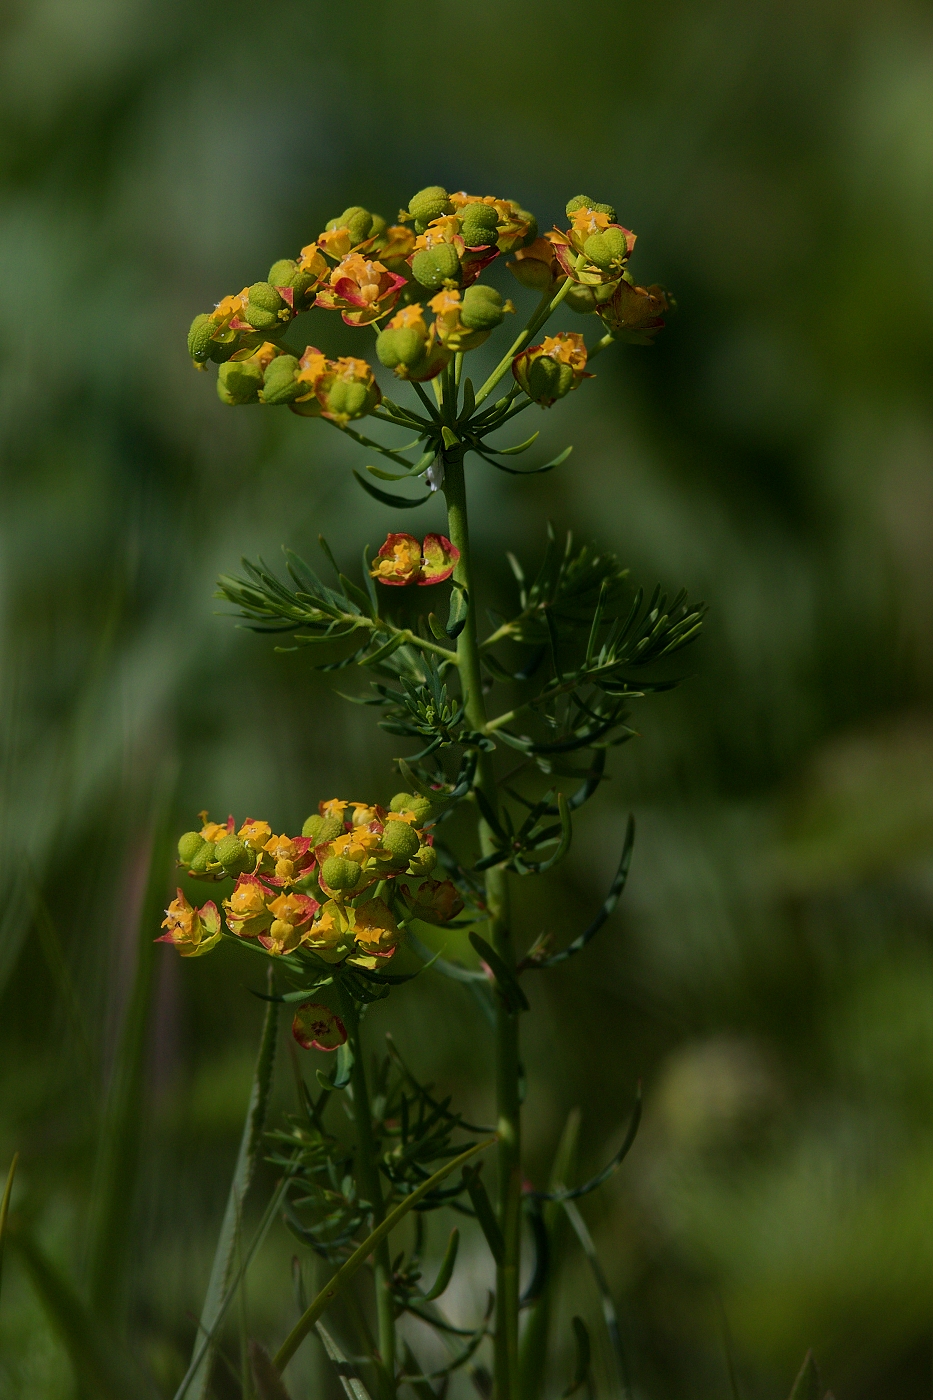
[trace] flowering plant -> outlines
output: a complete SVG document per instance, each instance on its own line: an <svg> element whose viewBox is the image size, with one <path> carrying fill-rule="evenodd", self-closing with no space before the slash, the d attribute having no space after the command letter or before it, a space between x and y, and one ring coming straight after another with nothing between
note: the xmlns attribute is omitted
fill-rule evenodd
<svg viewBox="0 0 933 1400"><path fill-rule="evenodd" d="M659 664L696 637L704 609L632 588L615 554L548 535L543 561L530 581L514 556L515 608L481 637L468 527L465 461L470 453L504 471L527 476L554 469L571 450L524 473L509 463L535 443L496 446L488 440L529 407L549 408L591 378L590 361L618 341L651 344L671 303L661 287L639 287L628 270L636 239L608 206L579 195L566 206L569 226L540 237L536 219L512 200L448 192L437 185L416 193L394 225L360 207L348 208L293 258L276 261L267 276L193 320L188 348L197 367L218 364L217 391L225 404L278 406L328 424L395 466L353 473L368 495L392 509L414 509L441 490L447 505L447 535L390 533L354 583L321 540L338 580L330 585L288 550L284 578L258 562L220 580L220 593L258 631L291 634L294 647L344 646L344 660L371 673L370 693L358 699L381 710L381 727L417 747L395 761L405 787L387 802L322 800L298 834L276 834L266 820L202 822L179 839L179 861L188 878L218 886L217 897L196 905L181 889L166 913L164 938L185 957L202 956L225 940L266 959L268 1016L244 1152L256 1152L256 1105L265 1103L278 1007L289 1007L296 1045L336 1055L316 1097L301 1080L300 1114L272 1137L282 1179L269 1209L335 1270L272 1359L254 1347L255 1383L262 1395L285 1395L281 1373L314 1325L333 1360L347 1364L321 1317L372 1255L377 1333L355 1393L391 1400L403 1383L425 1398L458 1367L469 1367L482 1393L489 1391L480 1347L490 1335L498 1400L534 1400L541 1393L546 1336L547 1243L556 1210L600 1184L621 1162L638 1126L637 1100L627 1141L606 1169L584 1186L566 1187L567 1155L550 1194L523 1181L519 1019L529 1009L521 978L559 965L584 948L610 916L626 882L634 833L629 819L615 880L590 925L559 949L546 934L524 952L515 946L510 916L511 885L553 869L571 847L574 813L600 790L610 749L630 739L630 702L674 683ZM489 1131L466 1122L413 1077L395 1047L373 1076L364 1067L360 1032L367 1006L427 966L473 989L495 1029L498 1127ZM477 1217L497 1272L493 1302L447 1365L426 1374L397 1327L405 1313L455 1336L436 1301L449 1283L457 1252L456 1229L433 1287L420 1285L425 1212L449 1205ZM516 307L480 276L502 256L518 287L536 289L540 299L485 381L475 386L464 358L492 337ZM231 1246L222 1239L191 1367L178 1394L206 1395L213 1343L231 1294ZM336 359L286 339L297 316L314 308L363 331L361 356ZM389 587L446 585L447 603L407 627L391 619ZM353 1157L323 1125L328 1105L343 1091L356 1125ZM561 304L600 327L596 340L565 330L536 339ZM415 456L349 426L363 419L414 435ZM472 814L474 837L459 847L444 840L443 823L460 808ZM530 1220L537 1258L530 1285L521 1296L522 1218ZM498 1157L495 1206L472 1158L494 1143ZM387 1237L415 1210L414 1242L393 1260ZM566 1395L587 1380L589 1347L585 1326L576 1318L577 1376ZM437 957L426 944L431 925L446 927L461 956ZM386 371L409 386L413 401L403 406L385 393ZM427 489L414 496L388 492L372 481L422 481ZM509 692L506 706L491 714L488 699L501 686Z"/></svg>

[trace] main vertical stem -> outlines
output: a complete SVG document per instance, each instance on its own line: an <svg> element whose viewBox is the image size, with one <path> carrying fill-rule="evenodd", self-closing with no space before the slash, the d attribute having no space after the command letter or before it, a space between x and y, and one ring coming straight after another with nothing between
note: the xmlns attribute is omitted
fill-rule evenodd
<svg viewBox="0 0 933 1400"><path fill-rule="evenodd" d="M372 1207L374 1227L380 1225L386 1216L378 1168L370 1102L358 1019L354 1019L349 1035L353 1056L351 1075L354 1117L358 1146L357 1174L360 1188ZM388 1396L395 1396L395 1313L391 1290L391 1260L388 1239L384 1239L377 1247L374 1256L374 1274L380 1359L385 1372L383 1380Z"/></svg>
<svg viewBox="0 0 933 1400"><path fill-rule="evenodd" d="M495 1343L496 1400L513 1400L517 1390L521 1194L520 1075L518 1021L498 999L496 1014L496 1070L498 1150L498 1216L504 1242L503 1259L497 1270L497 1305ZM460 553L453 580L467 590L469 604L466 624L458 639L457 652L467 720L474 730L483 730L486 720L476 622L476 600L472 573L462 452L446 454L444 490L447 502L449 539ZM499 867L486 871L485 885L491 941L500 957L513 969L516 961L510 923L507 875ZM499 806L491 755L480 753L476 783L494 812ZM479 832L482 855L494 849L493 834L487 823L480 818Z"/></svg>

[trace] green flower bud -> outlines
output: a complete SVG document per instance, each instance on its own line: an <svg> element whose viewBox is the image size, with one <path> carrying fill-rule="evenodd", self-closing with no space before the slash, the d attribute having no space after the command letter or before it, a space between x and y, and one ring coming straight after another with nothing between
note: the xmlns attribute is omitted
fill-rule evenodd
<svg viewBox="0 0 933 1400"><path fill-rule="evenodd" d="M314 846L322 845L334 840L344 833L344 825L339 817L332 816L324 817L314 814L307 818L302 828L302 835L310 838Z"/></svg>
<svg viewBox="0 0 933 1400"><path fill-rule="evenodd" d="M463 325L472 330L490 330L501 324L505 314L505 305L499 292L489 285L477 283L467 289L463 295L460 319Z"/></svg>
<svg viewBox="0 0 933 1400"><path fill-rule="evenodd" d="M343 857L333 856L324 861L321 872L322 879L329 888L336 890L349 890L356 886L360 877L360 867L354 862Z"/></svg>
<svg viewBox="0 0 933 1400"><path fill-rule="evenodd" d="M270 269L268 276L268 282L273 288L286 287L293 289L296 300L304 295L308 288L316 283L316 279L313 274L301 270L297 262L291 259L283 259L276 262Z"/></svg>
<svg viewBox="0 0 933 1400"><path fill-rule="evenodd" d="M566 206L567 217L571 218L574 212L581 208L589 208L597 212L605 214L608 218L610 223L616 223L616 212L612 205L594 202L588 196L580 195L570 200Z"/></svg>
<svg viewBox="0 0 933 1400"><path fill-rule="evenodd" d="M264 374L261 401L268 405L286 404L292 402L303 391L308 387L296 381L295 377L300 367L299 359L291 355L282 355L271 361Z"/></svg>
<svg viewBox="0 0 933 1400"><path fill-rule="evenodd" d="M418 835L414 828L404 821L388 821L385 825L381 840L382 847L388 851L397 862L406 864L417 852L421 843Z"/></svg>
<svg viewBox="0 0 933 1400"><path fill-rule="evenodd" d="M465 206L460 210L461 234L467 246L473 247L494 245L497 239L498 214L492 206L482 203L473 203Z"/></svg>
<svg viewBox="0 0 933 1400"><path fill-rule="evenodd" d="M414 368L425 356L425 339L412 327L400 327L395 329L386 329L379 333L376 342L376 353L381 363L391 370L402 364L409 369Z"/></svg>
<svg viewBox="0 0 933 1400"><path fill-rule="evenodd" d="M596 289L582 284L574 284L564 298L564 305L577 314L590 314L595 312L597 303L595 293Z"/></svg>
<svg viewBox="0 0 933 1400"><path fill-rule="evenodd" d="M337 379L326 393L327 412L350 419L362 416L367 412L367 407L370 401L370 391L368 385L355 382L350 382Z"/></svg>
<svg viewBox="0 0 933 1400"><path fill-rule="evenodd" d="M245 319L254 329L265 331L280 328L282 323L278 313L286 307L284 300L269 282L259 282L249 287L248 303L243 314Z"/></svg>
<svg viewBox="0 0 933 1400"><path fill-rule="evenodd" d="M224 838L216 844L214 857L224 868L228 875L236 876L237 874L251 872L255 866L255 856L237 836L231 834Z"/></svg>
<svg viewBox="0 0 933 1400"><path fill-rule="evenodd" d="M609 271L623 260L627 254L627 244L624 232L618 228L611 227L604 231L592 234L584 242L584 252L587 258L603 271Z"/></svg>
<svg viewBox="0 0 933 1400"><path fill-rule="evenodd" d="M527 371L529 397L536 401L550 401L563 397L573 388L574 382L573 368L568 364L558 362L548 355L543 355L532 360Z"/></svg>
<svg viewBox="0 0 933 1400"><path fill-rule="evenodd" d="M197 363L204 364L210 357L214 342L212 336L215 326L210 315L205 313L195 317L189 330L187 343L189 356Z"/></svg>
<svg viewBox="0 0 933 1400"><path fill-rule="evenodd" d="M377 215L371 215L372 222L369 237L374 238L379 238L385 233L388 227L387 220L381 216Z"/></svg>
<svg viewBox="0 0 933 1400"><path fill-rule="evenodd" d="M411 859L406 872L414 876L427 876L431 874L437 865L438 859L437 853L433 846L422 845Z"/></svg>
<svg viewBox="0 0 933 1400"><path fill-rule="evenodd" d="M423 286L432 291L440 291L446 281L460 281L460 262L455 248L451 244L441 243L429 249L421 249L414 255L411 265L414 278Z"/></svg>
<svg viewBox="0 0 933 1400"><path fill-rule="evenodd" d="M229 361L221 366L218 374L217 387L218 394L224 404L237 405L258 402L258 396L263 384L263 373L261 368L256 362L248 361Z"/></svg>
<svg viewBox="0 0 933 1400"><path fill-rule="evenodd" d="M215 860L215 843L205 841L190 861L190 870L194 873L204 873Z"/></svg>
<svg viewBox="0 0 933 1400"><path fill-rule="evenodd" d="M204 843L204 838L196 831L191 831L182 835L178 842L178 854L180 859L184 864L189 865Z"/></svg>
<svg viewBox="0 0 933 1400"><path fill-rule="evenodd" d="M400 792L393 797L389 805L391 811L399 813L409 813L413 814L416 824L420 826L430 819L433 813L432 803L425 797L404 792Z"/></svg>
<svg viewBox="0 0 933 1400"><path fill-rule="evenodd" d="M434 220L452 212L452 207L446 190L439 186L429 186L416 193L409 202L408 211L417 224L426 226ZM422 227L418 232L424 232Z"/></svg>
<svg viewBox="0 0 933 1400"><path fill-rule="evenodd" d="M212 362L219 364L226 363L242 346L241 336L236 333L232 333L229 339L218 339L213 342L209 357Z"/></svg>
<svg viewBox="0 0 933 1400"><path fill-rule="evenodd" d="M537 218L530 211L524 210L519 210L518 213L520 218L528 224L528 231L525 236L523 242L523 246L529 246L537 239L539 230Z"/></svg>
<svg viewBox="0 0 933 1400"><path fill-rule="evenodd" d="M371 236L373 217L368 211L360 206L350 206L339 217L329 220L325 228L329 231L344 227L348 229L352 243L357 244L363 242Z"/></svg>

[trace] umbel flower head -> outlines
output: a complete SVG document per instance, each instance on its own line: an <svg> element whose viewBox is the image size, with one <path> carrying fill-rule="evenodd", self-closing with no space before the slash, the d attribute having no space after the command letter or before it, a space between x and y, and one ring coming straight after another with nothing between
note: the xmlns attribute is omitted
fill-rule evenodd
<svg viewBox="0 0 933 1400"><path fill-rule="evenodd" d="M434 814L429 800L401 792L388 807L335 798L324 801L306 821L300 835L275 834L267 821L249 818L237 830L232 816L224 823L212 822L204 812L200 829L183 834L178 843L179 863L193 879L234 882L219 906L212 900L195 907L181 889L166 912L161 941L173 943L183 956L198 956L213 949L224 937L253 942L273 957L308 955L316 967L342 965L374 971L394 955L402 937L398 919L412 916L413 899L421 901L414 915L435 923L446 908L449 919L464 906L452 882L428 880L437 860L428 824ZM426 893L421 898L411 880L424 882Z"/></svg>
<svg viewBox="0 0 933 1400"><path fill-rule="evenodd" d="M503 255L516 282L549 298L578 314L599 316L610 337L590 349L594 354L616 339L651 345L672 304L661 286L638 286L628 268L637 237L618 220L613 206L580 194L566 204L567 224L540 237L536 217L515 200L494 195L453 192L434 184L414 194L394 224L356 204L335 217L295 256L274 261L264 280L249 284L194 318L189 332L188 349L198 369L218 364L218 395L226 405L286 406L302 417L319 418L345 430L354 421L372 414L399 427L422 426L426 447L442 432L432 407L426 420L383 399L375 371L381 366L417 387L432 380L439 399L466 393L469 380L459 358L480 348L515 308L482 275ZM581 337L560 331L535 346L520 349L512 366L516 382L535 402L548 407L586 378L587 352ZM313 345L287 339L295 317L338 312L348 328L376 330L375 342L361 337L360 353L333 359ZM480 438L501 415L467 412L459 442L474 443L470 428L480 423ZM428 484L436 490L444 478L439 467L428 471ZM371 442L367 444L392 458L394 449ZM536 311L529 325L544 325ZM508 354L497 373L507 372Z"/></svg>

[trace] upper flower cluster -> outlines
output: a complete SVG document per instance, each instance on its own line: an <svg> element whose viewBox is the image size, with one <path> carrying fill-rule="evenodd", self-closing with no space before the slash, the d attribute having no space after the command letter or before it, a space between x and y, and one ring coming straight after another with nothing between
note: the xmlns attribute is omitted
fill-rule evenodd
<svg viewBox="0 0 933 1400"><path fill-rule="evenodd" d="M346 963L372 971L394 954L400 938L400 923L412 918L445 924L464 907L452 882L430 878L438 860L427 825L432 815L431 803L419 796L400 792L387 808L339 799L320 802L318 812L306 819L300 836L276 835L267 821L248 819L237 830L232 816L223 824L210 821L203 812L201 829L183 834L178 845L180 863L192 877L214 880L235 879L235 887L219 908L212 900L195 908L180 889L165 914L163 941L173 943L183 956L198 956L215 947L226 931L239 938L256 940L268 953L280 956L303 948L328 964Z"/></svg>
<svg viewBox="0 0 933 1400"><path fill-rule="evenodd" d="M613 208L579 195L567 204L568 227L539 236L536 218L514 201L489 195L476 196L432 186L415 194L395 225L357 205L346 209L294 258L276 261L266 278L222 299L212 311L196 316L189 333L189 351L198 367L219 363L218 393L226 404L288 404L297 414L325 417L341 426L376 410L382 398L368 361L352 357L330 360L312 346L290 348L281 341L296 315L314 308L339 312L347 326L377 326L376 356L402 380L428 381L442 372L454 356L478 348L514 307L494 288L477 279L502 254L513 258L507 266L519 282L545 292L566 286L564 303L579 314L597 314L611 334L649 341L661 327L669 302L661 287L638 287L627 269L637 236L618 222ZM536 351L558 364L568 364L563 345L555 357L553 342L521 349L525 367L515 366L516 379L531 399L545 407L581 382L587 354L581 337L575 337L573 373L527 372Z"/></svg>

